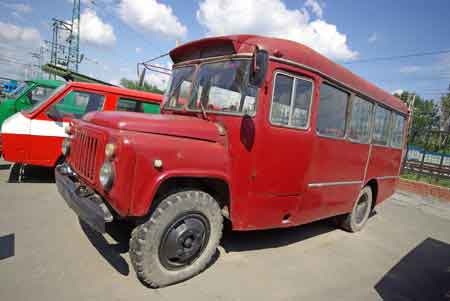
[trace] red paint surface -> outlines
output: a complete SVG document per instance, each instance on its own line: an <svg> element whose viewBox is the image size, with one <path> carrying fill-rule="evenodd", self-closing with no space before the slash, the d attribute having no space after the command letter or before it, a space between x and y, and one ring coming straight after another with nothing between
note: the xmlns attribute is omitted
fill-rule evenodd
<svg viewBox="0 0 450 301"><path fill-rule="evenodd" d="M3 134L2 145L3 155L6 161L43 166L54 167L61 155L61 149L62 137L34 135ZM162 95L140 91L121 88L103 85L78 82L69 82L61 92L47 100L46 103L37 110L31 113L21 112L25 117L31 120L41 120L58 123L59 122L71 122L71 118L64 118L56 120L50 119L46 114L48 109L73 90L80 91L97 93L105 96L105 100L103 108L104 111L114 111L117 105L118 98L130 98L150 103L162 103Z"/></svg>
<svg viewBox="0 0 450 301"><path fill-rule="evenodd" d="M377 202L383 201L394 191L396 179L376 180L376 177L398 176L402 150L373 146L370 158L369 145L354 143L348 140L319 137L315 132L319 97L319 89L322 79L320 75L291 65L270 61L267 77L259 92L257 114L253 117L208 114L209 121L201 119L201 114L167 112L160 116L139 116L134 114L117 112L112 114L92 113L83 121L74 121L74 130L100 133L104 138L103 144L114 140L119 146L114 162L117 170L116 180L110 192L103 191L98 183L96 174L93 181L84 180L93 187L123 216L142 216L146 214L159 187L165 180L175 177L211 178L222 180L228 185L230 193L230 212L234 230L243 230L285 227L300 224L350 211L361 188L361 184L312 188L307 185L313 183L351 181L361 181L363 185L374 179L379 187ZM271 52L280 51L284 57L317 69L405 113L408 109L400 101L304 46L288 41L248 36L235 36L216 39L207 39L180 46L170 53L174 61L179 61L181 56L188 56L189 52L210 44L217 46L225 42L233 43L236 52L252 52L254 42ZM310 126L307 130L289 129L270 124L269 117L273 75L278 69L312 79L316 88L313 99ZM96 172L104 159L103 149L99 148L96 156L98 164ZM156 158L163 161L163 169L154 169L153 162ZM225 130L225 134L221 136L216 124L220 124ZM71 154L68 159L71 164L79 154Z"/></svg>

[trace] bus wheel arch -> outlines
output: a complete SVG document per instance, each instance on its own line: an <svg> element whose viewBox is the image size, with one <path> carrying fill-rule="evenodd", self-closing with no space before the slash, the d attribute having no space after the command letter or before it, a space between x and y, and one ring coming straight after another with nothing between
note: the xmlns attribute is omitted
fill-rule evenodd
<svg viewBox="0 0 450 301"><path fill-rule="evenodd" d="M378 191L378 187L379 189L378 183L376 179L372 179L368 181L364 186L368 186L371 188L372 194L372 200L373 198L371 212L373 211L377 203Z"/></svg>
<svg viewBox="0 0 450 301"><path fill-rule="evenodd" d="M191 190L193 189L202 191L212 196L217 202L225 218L230 219L231 200L229 184L223 179L212 177L194 177L185 176L181 177L170 177L166 179L159 184L152 200L146 216L150 216L157 206L169 195L182 191Z"/></svg>

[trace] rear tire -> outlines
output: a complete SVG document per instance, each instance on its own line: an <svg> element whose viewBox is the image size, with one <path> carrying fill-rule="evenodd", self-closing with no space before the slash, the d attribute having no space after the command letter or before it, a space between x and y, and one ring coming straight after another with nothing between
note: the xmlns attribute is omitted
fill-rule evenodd
<svg viewBox="0 0 450 301"><path fill-rule="evenodd" d="M180 282L196 275L205 269L212 259L217 250L222 235L223 223L223 218L217 202L208 194L201 191L194 190L175 193L167 197L155 208L148 221L138 226L133 230L130 241L130 256L132 264L139 279L145 284L153 288L161 287Z"/></svg>
<svg viewBox="0 0 450 301"><path fill-rule="evenodd" d="M340 227L349 232L357 232L363 229L367 221L372 210L373 195L370 186L365 186L360 192L351 212L348 214L338 217L338 223Z"/></svg>

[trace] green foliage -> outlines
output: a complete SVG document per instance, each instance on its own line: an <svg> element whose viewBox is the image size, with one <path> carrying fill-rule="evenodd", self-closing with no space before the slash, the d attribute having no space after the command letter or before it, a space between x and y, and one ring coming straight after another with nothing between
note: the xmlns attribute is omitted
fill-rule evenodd
<svg viewBox="0 0 450 301"><path fill-rule="evenodd" d="M424 99L419 95L416 95L414 104L413 121L413 128L418 129L438 129L440 126L440 119L439 108L437 104L432 99L428 100ZM408 99L412 93L405 90L401 95L395 94L400 99L407 104Z"/></svg>
<svg viewBox="0 0 450 301"><path fill-rule="evenodd" d="M135 80L131 80L124 78L123 77L120 81L120 85L124 87L125 88L131 89L144 91L146 92L150 92L158 94L164 94L164 91L146 81L144 81L143 86L139 86L139 81Z"/></svg>

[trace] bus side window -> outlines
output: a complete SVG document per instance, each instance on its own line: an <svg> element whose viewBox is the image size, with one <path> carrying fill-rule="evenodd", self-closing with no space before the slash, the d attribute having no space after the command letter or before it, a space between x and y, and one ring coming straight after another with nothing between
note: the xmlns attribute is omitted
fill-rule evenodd
<svg viewBox="0 0 450 301"><path fill-rule="evenodd" d="M374 144L381 145L387 145L388 143L390 124L390 114L391 112L389 110L379 106L377 106L375 111L374 122L374 127L372 141Z"/></svg>
<svg viewBox="0 0 450 301"><path fill-rule="evenodd" d="M270 120L274 124L298 128L304 129L308 127L310 105L312 97L313 85L312 81L300 78L289 76L282 74L277 74L274 85L275 85L272 101Z"/></svg>
<svg viewBox="0 0 450 301"><path fill-rule="evenodd" d="M357 141L363 143L368 143L370 136L370 117L373 105L369 102L357 96L355 96L352 102L351 119L350 121L348 137L352 140Z"/></svg>
<svg viewBox="0 0 450 301"><path fill-rule="evenodd" d="M320 98L318 115L317 120L317 131L320 135L332 137L345 137L347 107L349 98L349 94L330 85L326 84L322 84L320 91Z"/></svg>
<svg viewBox="0 0 450 301"><path fill-rule="evenodd" d="M403 144L403 134L404 130L405 118L401 115L397 113L393 113L393 126L392 133L391 146L397 148L401 148Z"/></svg>
<svg viewBox="0 0 450 301"><path fill-rule="evenodd" d="M132 99L120 98L118 101L116 108L117 111L137 112L144 113L153 114L157 114L160 112L160 108L159 104L148 103L137 100Z"/></svg>

